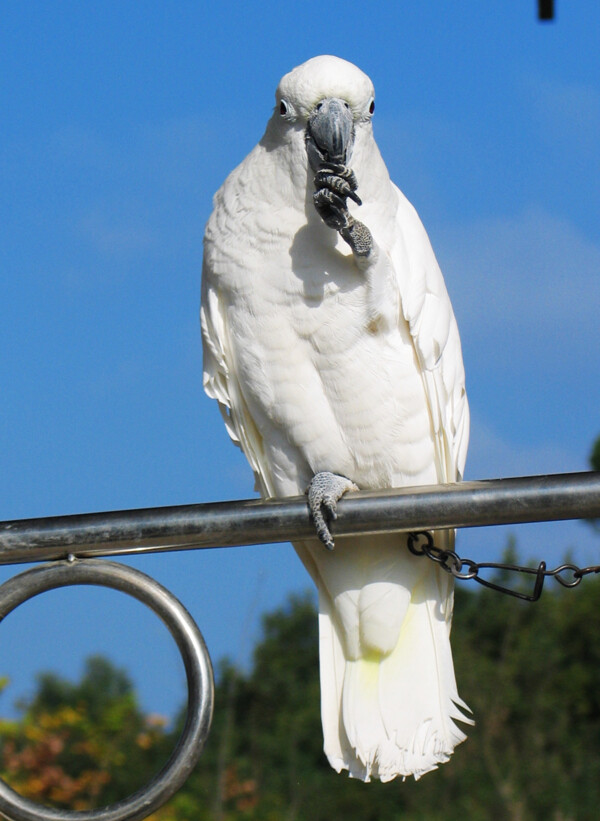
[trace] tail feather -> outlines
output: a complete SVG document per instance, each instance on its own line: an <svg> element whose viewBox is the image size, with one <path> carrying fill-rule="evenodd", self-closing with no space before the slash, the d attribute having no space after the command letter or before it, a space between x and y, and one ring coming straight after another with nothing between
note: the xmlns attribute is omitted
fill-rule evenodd
<svg viewBox="0 0 600 821"><path fill-rule="evenodd" d="M318 574L322 716L326 753L335 771L348 770L350 776L368 781L375 777L383 781L412 775L417 779L447 761L455 747L467 737L456 721L472 724L468 708L458 695L449 640L453 590L451 578L426 561L407 556L395 536L393 573L382 565L381 556L386 554L386 544L370 545L372 555L377 554L377 578L363 565L356 571L371 589L362 610L358 584L349 584L348 569L342 558L342 545L338 544L337 591L326 566L320 566ZM383 625L387 615L392 623L401 609L400 620L394 642L390 643L391 630L372 631L373 636L383 634L379 648L364 641L371 631L360 624L361 617ZM411 582L411 589L392 579L395 575ZM373 592L379 594L382 610L377 612ZM357 553L353 548L349 557L355 568ZM398 588L409 595L396 596ZM406 608L397 606L406 599Z"/></svg>

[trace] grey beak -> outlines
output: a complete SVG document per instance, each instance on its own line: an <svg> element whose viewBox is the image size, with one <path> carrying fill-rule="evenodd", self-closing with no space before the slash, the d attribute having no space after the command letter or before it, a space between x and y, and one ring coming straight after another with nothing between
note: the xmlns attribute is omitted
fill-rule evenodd
<svg viewBox="0 0 600 821"><path fill-rule="evenodd" d="M324 162L346 165L352 150L354 135L354 126L352 113L347 103L337 98L326 98L321 101L312 112L307 123L306 134L306 143L309 160L314 171Z"/></svg>

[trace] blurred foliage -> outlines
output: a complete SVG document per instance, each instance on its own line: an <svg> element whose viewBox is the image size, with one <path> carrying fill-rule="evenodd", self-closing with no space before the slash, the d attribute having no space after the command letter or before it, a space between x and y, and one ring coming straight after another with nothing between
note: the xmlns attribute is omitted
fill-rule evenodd
<svg viewBox="0 0 600 821"><path fill-rule="evenodd" d="M595 471L600 471L600 435L595 441L593 445L592 450L590 454L589 461L591 469Z"/></svg>
<svg viewBox="0 0 600 821"><path fill-rule="evenodd" d="M165 730L165 719L155 716L144 716L138 706L132 685L126 674L101 657L92 657L87 660L81 682L74 684L51 673L40 674L36 692L31 701L20 705L22 716L18 721L0 720L0 769L5 780L21 794L37 802L58 808L84 810L119 800L143 785L162 766L174 743Z"/></svg>
<svg viewBox="0 0 600 821"><path fill-rule="evenodd" d="M589 457L589 464L592 471L600 472L600 435L594 442ZM595 530L600 531L600 519L589 519L588 522Z"/></svg>
<svg viewBox="0 0 600 821"><path fill-rule="evenodd" d="M458 585L452 641L459 691L473 711L477 722L448 763L419 781L362 784L332 771L323 755L319 700L317 619L311 595L291 598L286 606L266 615L251 669L246 673L224 661L219 670L214 724L202 760L182 790L151 818L161 821L390 821L398 819L460 821L552 819L556 821L596 819L600 800L600 582L588 577L577 590L548 589L536 604ZM128 678L103 658L90 659L80 683L72 684L51 674L40 675L37 692L17 721L1 721L0 768L4 777L23 794L55 806L82 809L118 800L141 785L167 760L184 717L174 729L140 711ZM513 545L506 558L517 559Z"/></svg>

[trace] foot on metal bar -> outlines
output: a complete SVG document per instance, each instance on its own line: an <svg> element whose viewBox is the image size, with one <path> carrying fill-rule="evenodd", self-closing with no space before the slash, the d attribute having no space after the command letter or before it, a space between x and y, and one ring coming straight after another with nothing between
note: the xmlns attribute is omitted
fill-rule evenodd
<svg viewBox="0 0 600 821"><path fill-rule="evenodd" d="M334 550L334 540L330 530L331 523L337 516L337 502L346 492L359 490L354 482L345 477L327 471L317 473L311 481L307 490L310 512L317 531L317 535L327 549Z"/></svg>

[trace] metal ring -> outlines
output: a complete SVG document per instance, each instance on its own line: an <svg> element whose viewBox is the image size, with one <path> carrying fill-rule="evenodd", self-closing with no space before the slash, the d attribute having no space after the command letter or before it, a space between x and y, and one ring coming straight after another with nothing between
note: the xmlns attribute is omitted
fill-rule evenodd
<svg viewBox="0 0 600 821"><path fill-rule="evenodd" d="M63 561L35 567L16 576L0 586L0 620L25 601L42 592L69 585L99 585L125 592L148 606L161 618L178 645L186 670L188 693L187 717L183 731L176 747L165 766L147 785L123 800L96 810L70 811L48 808L21 796L0 779L0 813L13 821L141 821L166 802L184 783L197 762L209 732L212 718L214 686L210 657L199 629L183 605L165 588L146 574L122 564L104 560Z"/></svg>

